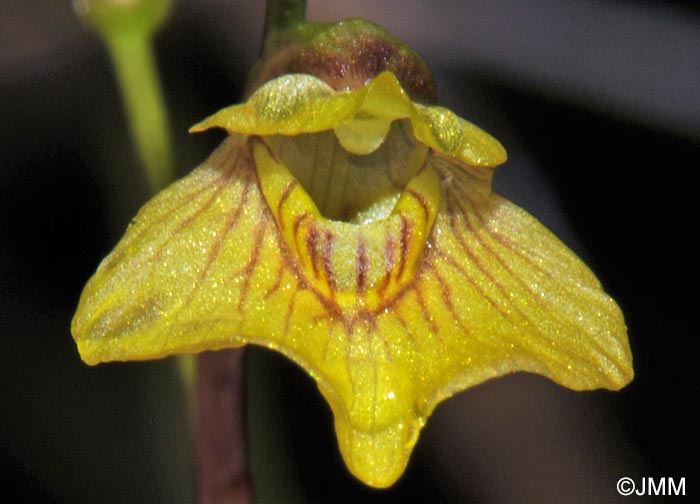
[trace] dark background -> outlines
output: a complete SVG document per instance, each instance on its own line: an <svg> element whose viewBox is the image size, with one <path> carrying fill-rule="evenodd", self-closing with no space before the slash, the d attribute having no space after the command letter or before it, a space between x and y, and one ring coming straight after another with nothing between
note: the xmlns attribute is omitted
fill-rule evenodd
<svg viewBox="0 0 700 504"><path fill-rule="evenodd" d="M428 422L404 478L387 491L368 490L349 476L338 454L329 411L310 378L279 355L257 349L250 351L249 419L253 473L260 502L403 502L409 496L428 502L547 503L565 502L660 502L662 497L619 497L614 488L619 477L685 477L687 494L694 495L697 420L689 409L697 397L695 365L697 248L695 242L700 156L700 11L695 1L481 1L368 1L309 2L309 18L328 20L356 15L377 21L423 54L435 71L442 103L495 135L508 148L510 161L497 172L496 189L532 212L584 258L625 312L637 378L622 391L571 392L536 376L518 374L482 384L443 403ZM88 367L80 361L68 328L83 284L119 238L130 218L149 197L133 151L106 50L75 18L68 2L0 2L0 465L0 501L76 503L190 503L192 479L185 411L173 360ZM156 47L174 132L179 174L184 174L201 162L223 137L215 132L190 137L186 128L239 97L245 77L259 50L263 16L261 1L179 1L168 24L158 36Z"/></svg>

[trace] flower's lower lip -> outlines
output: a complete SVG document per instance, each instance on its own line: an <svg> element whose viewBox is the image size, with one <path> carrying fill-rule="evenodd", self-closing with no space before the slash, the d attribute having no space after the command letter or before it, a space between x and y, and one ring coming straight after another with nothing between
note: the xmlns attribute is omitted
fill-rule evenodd
<svg viewBox="0 0 700 504"><path fill-rule="evenodd" d="M252 343L280 351L304 367L317 382L333 411L341 450L352 472L369 484L386 487L400 476L424 420L441 400L488 379L515 371L537 372L573 389L620 388L632 378L631 356L622 313L581 261L527 213L490 192L490 169L506 160L501 143L445 109L412 104L393 75L384 72L362 89L338 94L314 77L295 75L264 85L246 104L222 111L202 124L224 126L233 134L201 167L148 202L85 288L71 328L85 362L158 358L178 353L229 348ZM343 134L362 134L342 127L364 113L405 130L396 135L377 129L366 138L344 139L358 143L350 149L364 154L379 137L380 147L356 159L341 148ZM277 141L284 134L300 141ZM386 205L372 206L387 197Z"/></svg>
<svg viewBox="0 0 700 504"><path fill-rule="evenodd" d="M159 194L140 211L129 230L86 287L71 329L85 362L157 358L178 353L229 348L253 342L280 351L300 364L316 379L334 414L339 443L351 471L370 485L387 486L400 476L425 417L446 397L482 381L514 371L537 372L573 389L620 388L632 378L631 358L622 315L589 270L531 216L490 192L488 180L442 164L444 159L431 157L406 183L389 217L360 225L325 218L307 193L262 137L234 135L187 178Z"/></svg>
<svg viewBox="0 0 700 504"><path fill-rule="evenodd" d="M327 302L339 305L340 311L356 313L380 311L413 280L439 206L439 176L436 170L427 163L408 183L400 195L389 216L372 222L356 224L331 220L322 216L313 200L280 160L275 155L263 139L254 136L250 140L252 153L262 190L284 242L293 256L309 286Z"/></svg>

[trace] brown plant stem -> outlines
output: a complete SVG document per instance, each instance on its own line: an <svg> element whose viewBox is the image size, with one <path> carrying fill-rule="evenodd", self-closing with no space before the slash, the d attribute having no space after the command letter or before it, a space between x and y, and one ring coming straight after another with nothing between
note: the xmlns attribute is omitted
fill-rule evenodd
<svg viewBox="0 0 700 504"><path fill-rule="evenodd" d="M243 348L201 353L197 360L197 378L196 389L197 401L195 433L196 437L196 457L198 470L197 493L197 503L202 504L222 504L239 503L244 504L252 502L252 487L249 472L246 443Z"/></svg>
<svg viewBox="0 0 700 504"><path fill-rule="evenodd" d="M237 503L246 504L252 502L253 490L249 469L249 458L246 443L247 434L245 422L246 414L244 359L243 348L201 353L197 357L195 443L197 470L197 504L228 504ZM278 34L295 26L305 20L306 0L268 0L266 4L266 18L263 46L269 48Z"/></svg>

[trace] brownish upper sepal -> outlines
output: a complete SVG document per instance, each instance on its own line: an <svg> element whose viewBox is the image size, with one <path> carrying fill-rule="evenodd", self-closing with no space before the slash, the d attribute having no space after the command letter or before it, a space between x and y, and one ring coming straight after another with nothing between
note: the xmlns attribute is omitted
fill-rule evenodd
<svg viewBox="0 0 700 504"><path fill-rule="evenodd" d="M356 89L364 85L383 71L392 71L413 101L428 105L437 103L436 88L431 71L421 56L377 25L362 19L348 19L311 30L313 34L307 39L291 37L287 42L264 54L250 87L251 92L268 80L290 73L300 73L313 75L323 80L337 91Z"/></svg>

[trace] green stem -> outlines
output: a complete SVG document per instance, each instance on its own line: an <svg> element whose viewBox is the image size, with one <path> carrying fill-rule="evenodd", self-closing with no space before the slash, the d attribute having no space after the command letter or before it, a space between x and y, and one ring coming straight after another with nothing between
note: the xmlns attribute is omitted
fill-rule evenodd
<svg viewBox="0 0 700 504"><path fill-rule="evenodd" d="M154 56L152 41L152 31L135 29L104 33L104 39L109 50L126 110L133 142L146 174L150 190L154 194L175 180L174 171L173 153L170 129ZM183 355L177 357L176 364L187 401L188 416L192 422L194 414L195 357L191 355Z"/></svg>
<svg viewBox="0 0 700 504"><path fill-rule="evenodd" d="M266 7L265 28L264 35L263 50L267 51L274 45L279 35L284 32L296 27L305 21L306 13L306 0L268 0Z"/></svg>
<svg viewBox="0 0 700 504"><path fill-rule="evenodd" d="M119 0L82 0L73 3L78 15L99 34L108 49L122 96L134 146L143 168L152 194L159 191L174 180L174 164L170 129L153 51L153 37L158 28L165 22L172 6L172 0L133 0L126 2ZM193 394L194 390L194 359L191 355L178 358L177 367L188 402L188 410L192 421L194 412Z"/></svg>
<svg viewBox="0 0 700 504"><path fill-rule="evenodd" d="M138 154L146 171L150 188L155 193L174 180L173 159L170 132L159 80L154 60L151 34L135 31L112 36L106 39L126 108L133 140Z"/></svg>
<svg viewBox="0 0 700 504"><path fill-rule="evenodd" d="M127 2L96 0L84 0L74 4L79 15L96 30L108 48L125 107L133 144L145 172L150 191L154 193L162 189L175 179L171 134L153 50L153 36L166 19L172 4L171 0L147 0ZM194 424L194 396L195 362L193 355L184 355L177 358L177 369L185 394L190 423Z"/></svg>

